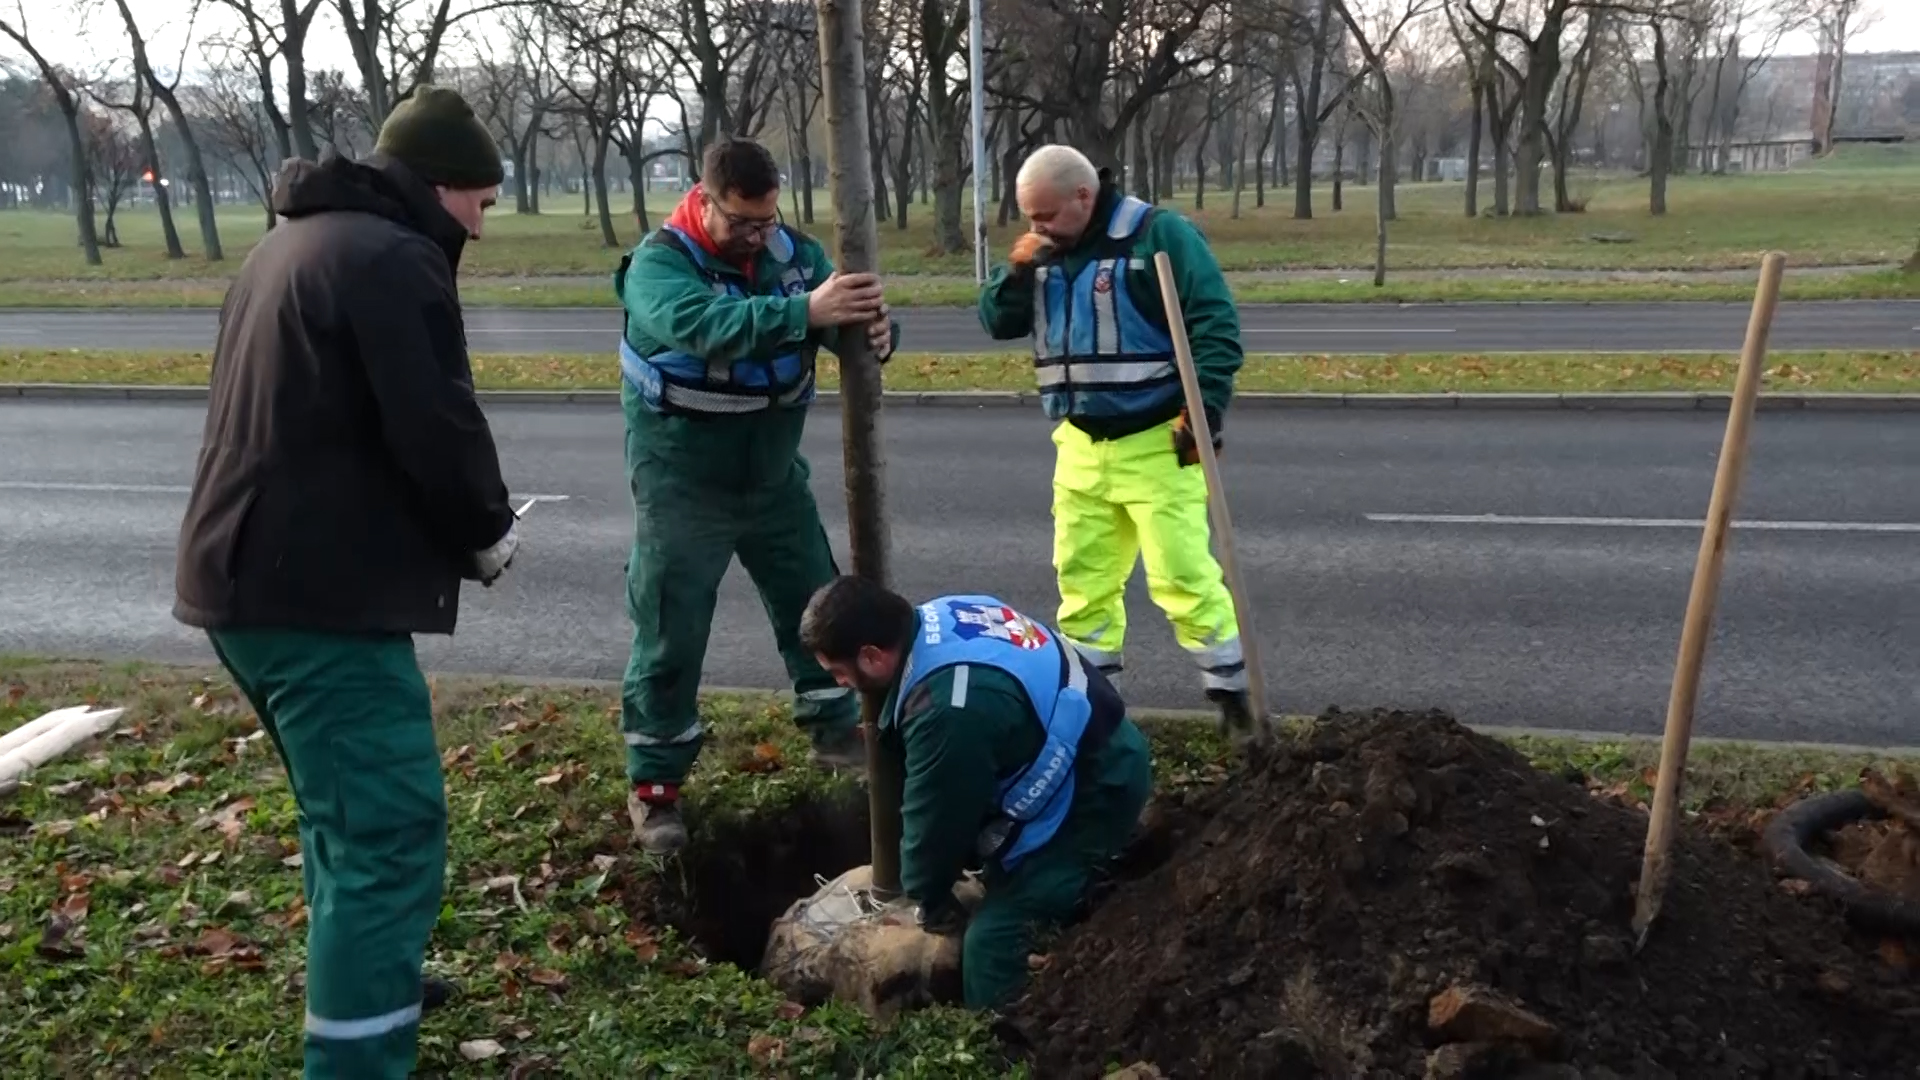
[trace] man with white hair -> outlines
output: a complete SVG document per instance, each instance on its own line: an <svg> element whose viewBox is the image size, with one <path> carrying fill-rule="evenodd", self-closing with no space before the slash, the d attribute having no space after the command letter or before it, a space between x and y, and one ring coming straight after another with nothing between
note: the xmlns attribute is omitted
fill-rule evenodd
<svg viewBox="0 0 1920 1080"><path fill-rule="evenodd" d="M1017 202L1032 228L1014 244L1008 266L994 268L978 304L983 326L997 340L1032 336L1041 401L1048 417L1057 421L1053 506L1055 565L1061 597L1057 629L1107 674L1120 671L1126 623L1124 588L1137 559L1144 559L1150 596L1171 621L1177 640L1201 669L1203 686L1228 730L1245 730L1251 723L1247 678L1231 596L1210 550L1206 492L1152 258L1164 250L1171 260L1213 442L1218 451L1222 422L1243 357L1237 311L1224 277L1204 238L1188 220L1122 193L1110 175L1072 147L1049 144L1028 157L1017 176Z"/></svg>

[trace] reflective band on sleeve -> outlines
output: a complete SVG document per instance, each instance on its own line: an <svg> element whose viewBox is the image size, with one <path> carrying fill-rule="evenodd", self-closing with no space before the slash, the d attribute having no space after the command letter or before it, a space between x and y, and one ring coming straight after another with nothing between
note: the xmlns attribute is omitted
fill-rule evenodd
<svg viewBox="0 0 1920 1080"><path fill-rule="evenodd" d="M678 745L691 742L700 737L703 731L703 724L697 720L674 737L666 738L658 738L638 732L625 732L624 737L627 746L651 746Z"/></svg>
<svg viewBox="0 0 1920 1080"><path fill-rule="evenodd" d="M957 665L954 671L950 701L950 707L957 709L965 709L967 702L969 683L969 668L966 664Z"/></svg>
<svg viewBox="0 0 1920 1080"><path fill-rule="evenodd" d="M422 1015L422 1005L416 1003L404 1008L377 1016L360 1019L337 1020L320 1017L310 1011L306 1014L305 1029L310 1036L332 1041L355 1041L376 1038L418 1023Z"/></svg>
<svg viewBox="0 0 1920 1080"><path fill-rule="evenodd" d="M850 689L842 687L807 691L797 695L800 699L817 702L832 701L844 698L851 693Z"/></svg>

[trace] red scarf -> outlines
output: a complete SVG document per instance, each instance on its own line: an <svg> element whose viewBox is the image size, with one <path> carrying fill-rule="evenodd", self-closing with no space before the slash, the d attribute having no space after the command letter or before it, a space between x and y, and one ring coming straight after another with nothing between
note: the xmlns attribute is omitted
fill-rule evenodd
<svg viewBox="0 0 1920 1080"><path fill-rule="evenodd" d="M704 187L697 183L687 194L668 218L666 224L681 231L694 240L709 256L718 258L722 257L705 224L705 210L708 204ZM752 282L754 277L753 259L749 258L740 264L724 259L738 269Z"/></svg>

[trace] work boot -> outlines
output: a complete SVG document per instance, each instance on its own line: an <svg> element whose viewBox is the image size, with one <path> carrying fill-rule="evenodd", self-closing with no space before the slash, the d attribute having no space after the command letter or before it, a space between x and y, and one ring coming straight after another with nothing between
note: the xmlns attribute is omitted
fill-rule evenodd
<svg viewBox="0 0 1920 1080"><path fill-rule="evenodd" d="M1234 691L1210 689L1206 693L1207 698L1215 704L1220 714L1219 724L1222 734L1238 740L1251 739L1259 733L1253 712L1249 693L1244 690Z"/></svg>
<svg viewBox="0 0 1920 1080"><path fill-rule="evenodd" d="M641 785L629 794L628 807L635 838L643 850L651 854L664 855L676 853L685 846L689 839L675 790L665 785Z"/></svg>
<svg viewBox="0 0 1920 1080"><path fill-rule="evenodd" d="M862 728L857 725L824 733L813 739L808 759L817 766L838 773L864 773L867 762Z"/></svg>
<svg viewBox="0 0 1920 1080"><path fill-rule="evenodd" d="M433 976L422 976L422 1012L431 1012L446 1004L454 994L454 986L450 981Z"/></svg>

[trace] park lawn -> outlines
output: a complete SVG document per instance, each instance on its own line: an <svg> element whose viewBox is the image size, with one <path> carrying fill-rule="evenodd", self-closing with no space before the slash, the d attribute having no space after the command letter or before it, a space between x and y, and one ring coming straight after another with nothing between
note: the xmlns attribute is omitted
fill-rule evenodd
<svg viewBox="0 0 1920 1080"><path fill-rule="evenodd" d="M1394 267L1385 286L1375 289L1366 270L1336 279L1229 271L1229 288L1239 303L1335 303L1602 302L1748 301L1754 293L1754 283L1717 280L1540 279L1521 276L1405 277ZM0 308L219 308L228 289L225 281L202 279L79 281L0 281ZM464 277L459 284L463 303L470 308L613 308L611 285L597 277L532 279ZM1784 300L1859 300L1920 298L1920 275L1895 269L1844 273L1796 274L1790 268L1782 284ZM973 307L980 292L970 278L897 274L885 279L887 300L894 307Z"/></svg>
<svg viewBox="0 0 1920 1080"><path fill-rule="evenodd" d="M1397 189L1399 219L1391 225L1390 265L1400 268L1735 269L1756 268L1764 251L1781 249L1799 266L1887 266L1905 261L1913 251L1920 214L1920 153L1911 147L1866 147L1787 172L1721 177L1675 177L1664 218L1648 214L1646 182L1626 175L1578 173L1570 180L1575 198L1588 201L1585 212L1519 218L1465 217L1463 183L1401 183ZM229 206L218 212L227 259L216 267L199 257L198 232L192 212L175 215L189 258L165 260L157 216L147 209L127 209L117 219L123 247L107 251L102 268L86 268L76 249L70 215L27 210L0 213L0 282L225 277L264 231L263 214L255 207ZM1372 264L1375 225L1372 188L1348 184L1342 212L1331 209L1331 186L1323 181L1315 187L1315 217L1304 222L1292 218L1292 192L1270 192L1263 208L1248 191L1236 220L1230 193L1208 192L1205 209L1196 211L1191 190L1166 203L1197 218L1227 270L1366 267ZM640 236L630 203L622 202L615 215L619 245L605 248L595 219L582 216L572 199L553 199L541 216L498 212L489 219L486 239L467 248L461 272L469 277L609 276L621 248ZM914 204L905 231L881 223L882 271L892 274L970 275L971 251L935 255L930 207ZM990 227L993 250L1003 253L1022 224ZM830 200L822 197L811 233L831 236ZM657 222L675 195L653 192L650 220ZM1482 185L1482 207L1491 206L1491 180Z"/></svg>
<svg viewBox="0 0 1920 1080"><path fill-rule="evenodd" d="M1734 354L1580 353L1460 354L1249 356L1237 380L1238 391L1287 393L1588 392L1731 390L1738 359ZM210 354L201 351L33 350L0 348L0 384L107 384L157 386L205 386L209 377ZM1778 352L1769 354L1765 392L1920 393L1920 352ZM1031 361L1024 353L942 355L903 353L887 363L884 380L889 391L1034 391ZM477 388L499 390L612 390L618 388L618 370L608 357L593 353L531 355L476 353L471 358ZM829 354L820 356L822 387L837 387L837 364Z"/></svg>
<svg viewBox="0 0 1920 1080"><path fill-rule="evenodd" d="M291 1075L298 1067L304 934L293 801L269 742L224 675L187 668L0 658L0 730L52 708L83 702L129 708L112 736L33 775L0 811L0 1052L19 1075ZM421 1068L425 1075L743 1075L941 1077L1015 1075L980 1016L940 1007L882 1026L839 1004L806 1011L731 964L702 962L688 940L633 899L684 881L672 866L628 847L616 698L612 690L507 685L443 676L432 681L450 808L448 890L428 956L429 972L454 980L459 994L422 1023ZM857 814L858 789L809 768L779 697L711 696L702 705L711 738L687 792L696 834L688 859L729 829L773 828L803 803L842 799ZM1685 804L1711 823L1739 830L1790 798L1847 784L1893 755L1758 744L1701 743L1691 757ZM1659 749L1655 740L1507 735L1539 767L1629 804L1646 804ZM1161 791L1223 781L1232 759L1207 722L1146 716ZM461 1048L495 1055L470 1063Z"/></svg>

